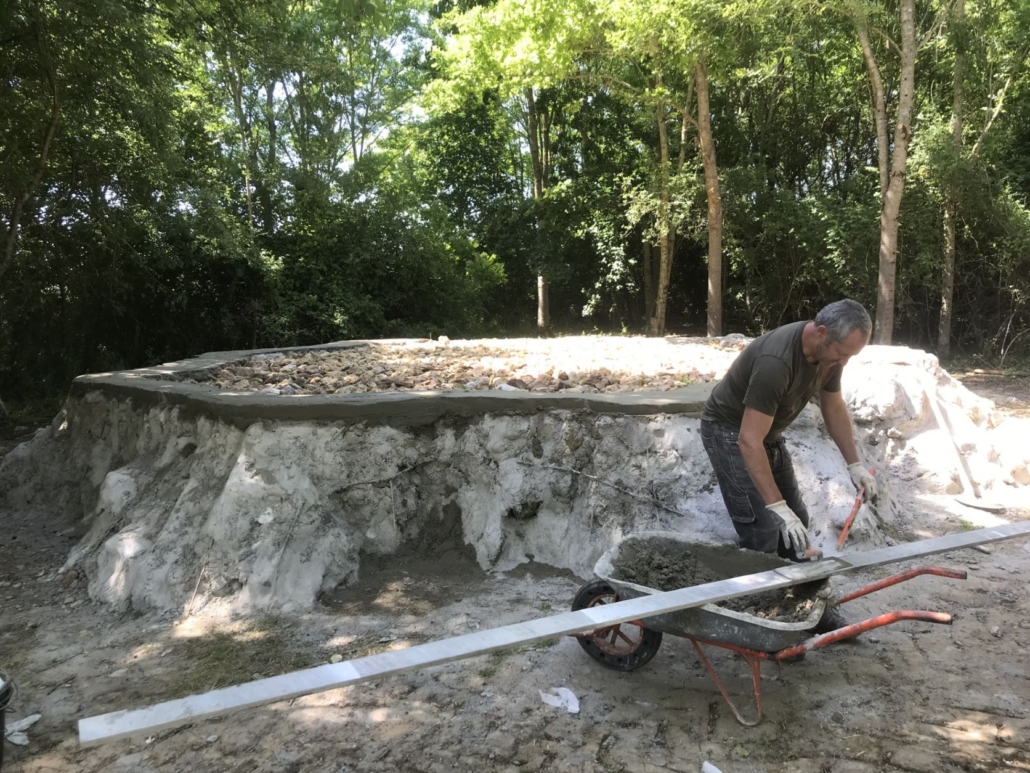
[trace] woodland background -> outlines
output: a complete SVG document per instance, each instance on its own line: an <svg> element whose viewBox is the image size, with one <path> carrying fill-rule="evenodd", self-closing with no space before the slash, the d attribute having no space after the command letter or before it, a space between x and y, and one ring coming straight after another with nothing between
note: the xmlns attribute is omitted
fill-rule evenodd
<svg viewBox="0 0 1030 773"><path fill-rule="evenodd" d="M0 393L6 400L61 394L78 373L146 365L211 350L310 344L350 338L588 333L755 333L814 314L824 303L849 295L876 311L875 337L994 364L1030 350L1030 0L824 0L496 0L160 0L6 0L0 9Z"/></svg>

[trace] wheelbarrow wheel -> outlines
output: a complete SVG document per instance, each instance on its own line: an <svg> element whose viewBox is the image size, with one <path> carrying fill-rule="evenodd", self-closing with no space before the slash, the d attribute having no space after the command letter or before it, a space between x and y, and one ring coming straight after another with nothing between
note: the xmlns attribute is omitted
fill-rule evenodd
<svg viewBox="0 0 1030 773"><path fill-rule="evenodd" d="M581 634L576 637L581 647L595 660L608 668L619 671L632 671L648 663L656 655L662 640L662 633L632 623L624 623ZM618 597L614 589L604 580L596 580L585 585L579 590L572 604L573 611L616 602Z"/></svg>

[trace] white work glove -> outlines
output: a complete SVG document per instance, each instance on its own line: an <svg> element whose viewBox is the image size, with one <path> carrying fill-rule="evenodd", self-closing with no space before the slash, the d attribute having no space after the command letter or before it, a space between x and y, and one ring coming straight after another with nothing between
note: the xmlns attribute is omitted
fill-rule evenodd
<svg viewBox="0 0 1030 773"><path fill-rule="evenodd" d="M856 489L861 490L864 485L864 492L863 501L875 501L878 497L878 488L877 483L873 475L860 463L855 462L847 467Z"/></svg>
<svg viewBox="0 0 1030 773"><path fill-rule="evenodd" d="M784 542L788 547L792 545L797 557L802 557L809 546L809 541L806 527L783 499L765 506L780 520L780 529Z"/></svg>

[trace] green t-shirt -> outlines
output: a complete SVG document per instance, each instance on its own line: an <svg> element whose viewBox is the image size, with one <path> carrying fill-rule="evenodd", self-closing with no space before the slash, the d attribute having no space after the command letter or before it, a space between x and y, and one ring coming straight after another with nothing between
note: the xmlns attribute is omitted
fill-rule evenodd
<svg viewBox="0 0 1030 773"><path fill-rule="evenodd" d="M775 438L796 419L810 399L821 390L836 392L840 390L841 366L834 366L825 375L820 365L809 363L804 356L802 346L802 333L808 321L801 321L779 327L757 338L746 347L732 364L723 380L716 385L706 402L702 418L715 421L737 428L741 425L746 406L774 418L768 437Z"/></svg>

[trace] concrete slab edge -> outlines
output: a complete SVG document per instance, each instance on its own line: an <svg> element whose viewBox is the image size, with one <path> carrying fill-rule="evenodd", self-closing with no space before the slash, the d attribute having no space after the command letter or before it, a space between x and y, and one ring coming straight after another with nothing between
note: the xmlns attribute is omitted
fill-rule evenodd
<svg viewBox="0 0 1030 773"><path fill-rule="evenodd" d="M494 391L437 391L372 393L337 395L269 395L220 389L173 380L186 375L216 370L259 354L336 350L366 346L369 341L343 341L323 345L205 353L194 358L135 370L82 375L73 380L71 398L98 392L115 399L130 400L141 407L160 405L178 406L190 414L206 415L243 428L260 421L322 421L387 424L393 426L424 426L446 417L467 418L489 414L529 414L541 411L567 410L620 415L682 414L699 417L712 384L699 384L665 392L609 393L549 393Z"/></svg>

